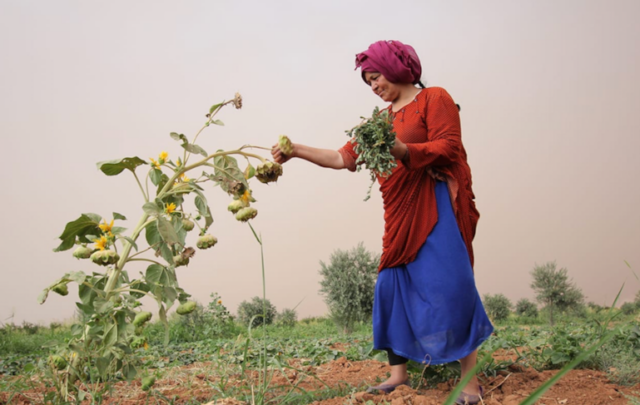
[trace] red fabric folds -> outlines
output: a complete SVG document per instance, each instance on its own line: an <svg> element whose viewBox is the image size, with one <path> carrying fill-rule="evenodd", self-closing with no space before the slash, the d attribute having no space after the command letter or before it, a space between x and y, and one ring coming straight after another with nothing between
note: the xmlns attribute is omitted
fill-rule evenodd
<svg viewBox="0 0 640 405"><path fill-rule="evenodd" d="M409 159L407 167L399 161L391 176L378 179L384 206L385 231L383 238L383 250L379 270L412 262L437 221L437 205L434 191L436 179L446 181L459 228L467 248L472 267L474 262L472 243L475 233L479 215L475 206L470 169L467 163L467 156L461 140L460 120L457 107L448 93L443 88L433 87L422 90L411 103L394 114L394 128L397 137L409 147ZM348 169L355 172L357 156L350 141L339 150Z"/></svg>

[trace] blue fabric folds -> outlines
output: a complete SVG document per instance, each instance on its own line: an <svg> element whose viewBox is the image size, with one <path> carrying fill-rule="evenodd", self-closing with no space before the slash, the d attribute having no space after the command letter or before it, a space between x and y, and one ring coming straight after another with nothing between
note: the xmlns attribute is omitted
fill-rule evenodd
<svg viewBox="0 0 640 405"><path fill-rule="evenodd" d="M384 269L379 273L375 289L373 319L374 348L379 350L392 349L396 354L421 363L440 364L451 362L467 356L492 334L493 327L487 316L476 288L474 277L467 250L459 230L453 211L446 183L437 181L435 188L438 210L438 222L419 251L415 261L406 265Z"/></svg>

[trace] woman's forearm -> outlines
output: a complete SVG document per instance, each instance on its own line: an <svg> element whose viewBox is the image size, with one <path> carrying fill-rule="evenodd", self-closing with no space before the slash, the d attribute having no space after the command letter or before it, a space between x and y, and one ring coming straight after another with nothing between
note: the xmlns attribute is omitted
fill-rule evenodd
<svg viewBox="0 0 640 405"><path fill-rule="evenodd" d="M301 158L322 167L337 169L344 169L345 165L342 156L338 151L330 149L322 149L300 144L294 144L293 157Z"/></svg>

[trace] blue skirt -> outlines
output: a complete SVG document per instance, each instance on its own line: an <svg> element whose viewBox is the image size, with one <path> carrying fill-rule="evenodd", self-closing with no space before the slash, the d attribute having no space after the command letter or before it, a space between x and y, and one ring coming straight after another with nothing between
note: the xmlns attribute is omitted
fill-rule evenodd
<svg viewBox="0 0 640 405"><path fill-rule="evenodd" d="M458 360L467 356L492 334L493 327L487 316L476 288L474 277L467 250L463 240L453 211L446 182L436 182L435 189L438 211L438 221L412 263L384 269L379 273L375 289L373 319L374 348L380 350L392 349L395 354L421 363L442 364Z"/></svg>

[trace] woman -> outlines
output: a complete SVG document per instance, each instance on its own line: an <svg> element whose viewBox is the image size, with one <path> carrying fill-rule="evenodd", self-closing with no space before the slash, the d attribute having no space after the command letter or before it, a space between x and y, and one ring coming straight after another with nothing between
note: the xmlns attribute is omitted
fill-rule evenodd
<svg viewBox="0 0 640 405"><path fill-rule="evenodd" d="M373 389L389 393L399 385L408 384L407 359L428 364L440 364L460 360L463 377L475 366L478 346L491 335L493 328L485 313L474 282L472 241L479 216L471 187L471 175L461 137L458 108L444 88L427 88L420 82L421 64L413 48L398 41L378 41L356 56L356 68L361 68L362 78L381 99L390 104L387 108L392 117L396 140L391 152L399 164L388 178L379 178L385 213L385 228L382 253L375 293L373 315L374 347L388 352L391 369L391 378ZM292 157L304 159L323 167L355 171L357 155L348 141L339 151L294 144L291 156L284 155L277 145L272 150L273 160L282 164ZM458 398L458 403L478 403L482 393L475 375Z"/></svg>

